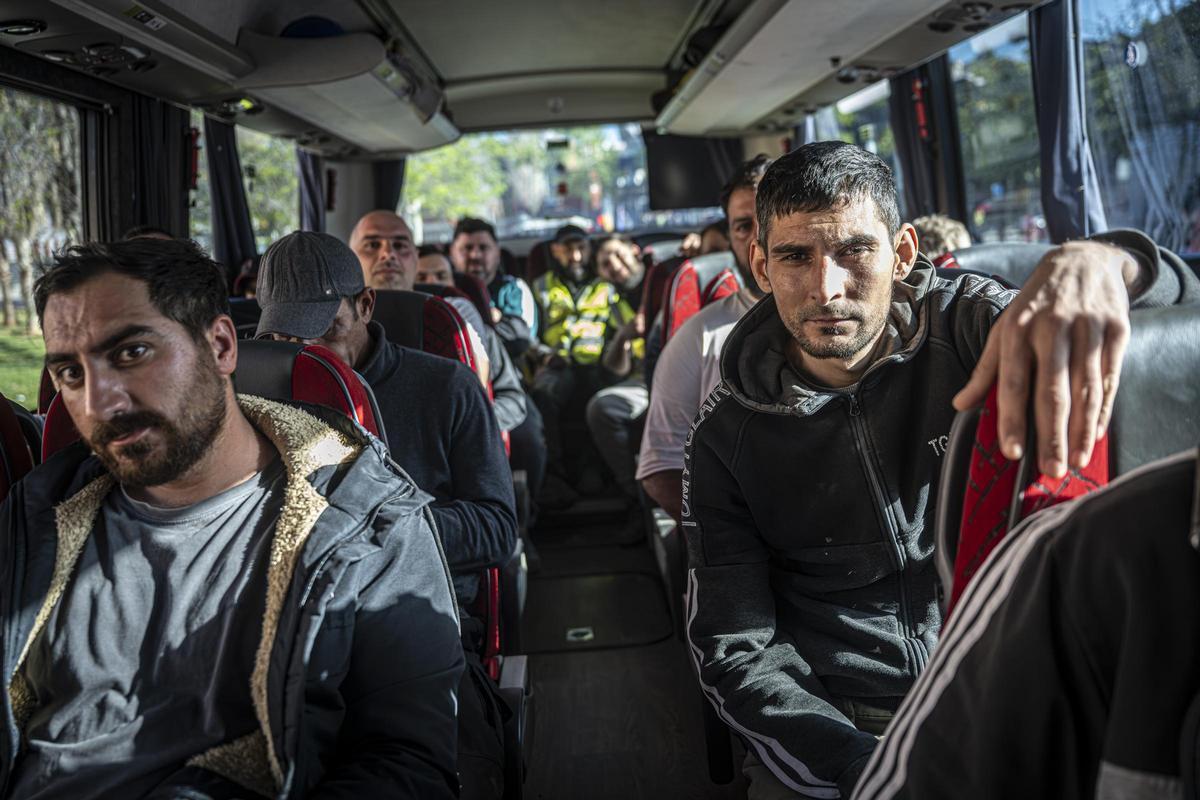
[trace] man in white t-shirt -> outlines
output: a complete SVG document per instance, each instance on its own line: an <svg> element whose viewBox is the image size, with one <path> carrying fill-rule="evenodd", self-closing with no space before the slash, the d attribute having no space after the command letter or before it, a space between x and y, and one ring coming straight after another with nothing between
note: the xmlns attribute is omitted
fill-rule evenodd
<svg viewBox="0 0 1200 800"><path fill-rule="evenodd" d="M703 309L685 323L666 344L655 368L636 475L648 495L678 522L681 516L682 474L686 436L703 400L720 380L719 358L725 340L736 323L762 295L749 268L749 248L755 232L755 201L758 183L772 160L760 155L743 164L722 190L721 203L727 219L731 249L734 255L743 289Z"/></svg>

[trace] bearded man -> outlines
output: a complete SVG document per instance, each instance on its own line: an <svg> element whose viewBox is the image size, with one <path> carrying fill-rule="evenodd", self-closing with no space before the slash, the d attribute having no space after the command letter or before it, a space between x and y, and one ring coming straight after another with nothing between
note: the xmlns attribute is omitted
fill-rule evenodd
<svg viewBox="0 0 1200 800"><path fill-rule="evenodd" d="M389 459L384 445L335 412L235 395L231 377L237 365L237 343L221 269L188 240L144 240L74 247L59 256L34 290L45 336L47 369L82 440L53 456L15 487L0 510L0 569L6 589L0 602L0 659L10 684L1 701L12 732L0 745L0 783L10 798L195 797L456 797L455 692L464 663L449 574L427 508L430 499Z"/></svg>

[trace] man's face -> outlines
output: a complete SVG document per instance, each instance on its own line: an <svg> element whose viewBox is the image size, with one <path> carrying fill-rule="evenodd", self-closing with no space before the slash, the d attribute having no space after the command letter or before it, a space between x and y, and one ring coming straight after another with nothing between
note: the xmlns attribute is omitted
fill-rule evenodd
<svg viewBox="0 0 1200 800"><path fill-rule="evenodd" d="M750 262L749 253L750 245L756 234L755 206L756 190L751 188L739 188L731 194L727 210L730 246L742 275L748 277Z"/></svg>
<svg viewBox="0 0 1200 800"><path fill-rule="evenodd" d="M308 345L319 345L332 351L344 363L354 368L360 367L368 349L370 337L367 327L372 315L375 301L374 290L368 289L354 298L343 298L334 320L324 334L312 339L302 339L278 333L271 333L270 338L276 341L288 341Z"/></svg>
<svg viewBox="0 0 1200 800"><path fill-rule="evenodd" d="M379 290L411 290L415 282L418 257L411 231L405 222L395 214L373 213L363 218L351 236L350 246L358 257L363 270L364 281L367 286Z"/></svg>
<svg viewBox="0 0 1200 800"><path fill-rule="evenodd" d="M146 283L127 276L107 272L68 291L50 296L43 319L47 366L69 414L85 442L120 482L131 489L165 485L189 474L209 452L225 422L230 405L229 376L236 365L236 338L228 318L219 317L202 342L197 342L182 325L162 315L150 301Z"/></svg>
<svg viewBox="0 0 1200 800"><path fill-rule="evenodd" d="M431 284L451 287L455 286L450 263L446 257L438 253L434 253L420 257L417 270L417 284Z"/></svg>
<svg viewBox="0 0 1200 800"><path fill-rule="evenodd" d="M638 256L637 247L617 239L611 239L604 242L596 252L596 268L599 277L619 287L635 287L640 281L644 272L644 266Z"/></svg>
<svg viewBox="0 0 1200 800"><path fill-rule="evenodd" d="M850 364L868 354L878 340L889 315L895 281L905 278L916 258L916 242L911 226L906 225L894 242L872 199L854 199L827 211L801 212L772 220L766 252L755 242L752 254L754 275L762 289L774 293L780 316L806 359L833 359Z"/></svg>
<svg viewBox="0 0 1200 800"><path fill-rule="evenodd" d="M552 242L551 247L552 254L557 261L576 282L582 280L586 273L586 267L591 254L590 242L585 238L573 238L560 242Z"/></svg>
<svg viewBox="0 0 1200 800"><path fill-rule="evenodd" d="M450 256L455 269L478 278L486 285L490 285L495 278L500 264L501 255L499 246L487 231L483 231L467 234L460 234L454 240L450 249Z"/></svg>

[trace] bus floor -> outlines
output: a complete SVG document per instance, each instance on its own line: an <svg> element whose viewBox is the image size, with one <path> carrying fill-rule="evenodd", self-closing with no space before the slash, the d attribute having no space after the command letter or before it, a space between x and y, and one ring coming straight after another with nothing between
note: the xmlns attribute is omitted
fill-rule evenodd
<svg viewBox="0 0 1200 800"><path fill-rule="evenodd" d="M738 769L734 782L722 787L709 782L701 696L682 641L674 633L661 580L644 534L620 520L611 525L597 524L594 516L585 523L541 525L533 538L540 555L540 569L531 574L520 648L528 654L533 693L533 726L524 796L538 800L665 799L735 800L745 797L745 783ZM733 755L740 766L741 750Z"/></svg>

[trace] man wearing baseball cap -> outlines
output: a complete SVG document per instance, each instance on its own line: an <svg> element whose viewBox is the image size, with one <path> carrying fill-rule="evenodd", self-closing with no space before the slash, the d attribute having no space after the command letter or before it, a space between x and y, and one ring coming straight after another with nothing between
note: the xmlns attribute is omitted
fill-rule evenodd
<svg viewBox="0 0 1200 800"><path fill-rule="evenodd" d="M344 243L329 234L297 231L276 241L265 252L260 269L257 298L262 309L257 336L326 346L362 375L374 392L387 430L390 453L422 489L434 496L433 511L462 604L472 601L475 589L465 579L481 568L504 563L511 555L516 543L516 522L510 472L504 456L498 428L485 394L469 369L456 362L388 342L381 324L371 321L375 298L374 290L365 286L359 259Z"/></svg>
<svg viewBox="0 0 1200 800"><path fill-rule="evenodd" d="M457 362L396 345L387 340L381 325L371 320L376 292L366 285L358 256L344 243L329 234L296 231L272 243L262 257L257 296L262 312L256 336L325 346L358 372L373 389L386 429L391 456L421 488L434 497L431 509L454 581L459 605L468 606L477 594L477 574L482 568L502 565L511 558L518 537L512 481L494 415L480 385L469 368ZM473 651L473 621L462 615L468 666L460 689L459 773L463 783L462 797L498 797L503 785L501 710Z"/></svg>

